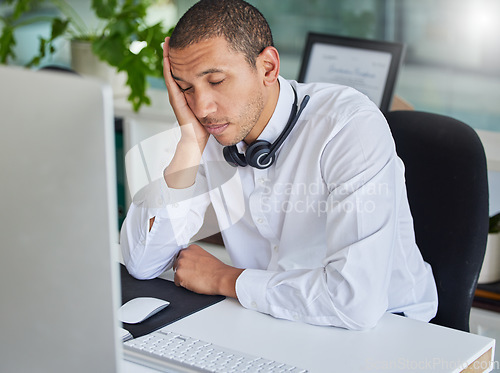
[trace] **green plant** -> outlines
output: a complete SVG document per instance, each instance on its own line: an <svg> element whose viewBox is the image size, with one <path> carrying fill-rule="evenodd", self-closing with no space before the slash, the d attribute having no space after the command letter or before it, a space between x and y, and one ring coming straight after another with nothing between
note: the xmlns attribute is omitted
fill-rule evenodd
<svg viewBox="0 0 500 373"><path fill-rule="evenodd" d="M173 29L165 30L160 22L149 26L146 22L147 10L154 0L91 0L91 6L93 11L102 24L99 30L90 30L86 27L85 23L68 3L64 0L6 0L5 3L14 6L10 14L0 17L3 24L0 40L0 63L7 63L9 58L15 58L14 47L16 43L14 35L14 30L30 23L51 20L51 34L49 38L39 37L40 45L38 53L27 66L37 66L46 55L55 52L54 41L61 37L67 37L71 39L90 41L93 52L103 61L127 74L127 84L130 88L129 100L137 112L143 104L150 105L150 99L146 93L148 76L161 77L162 71L162 51L161 44L166 36L170 35ZM43 16L28 18L22 18L23 14L40 6L46 3L52 3L60 12L60 16ZM132 53L130 46L133 42L141 42L141 49Z"/></svg>
<svg viewBox="0 0 500 373"><path fill-rule="evenodd" d="M500 233L500 212L493 216L489 218L489 233Z"/></svg>

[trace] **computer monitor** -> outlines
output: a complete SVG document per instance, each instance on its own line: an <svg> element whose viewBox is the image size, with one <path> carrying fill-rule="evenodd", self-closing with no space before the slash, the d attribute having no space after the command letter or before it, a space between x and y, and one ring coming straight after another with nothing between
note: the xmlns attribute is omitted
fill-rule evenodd
<svg viewBox="0 0 500 373"><path fill-rule="evenodd" d="M342 36L313 33L308 33L298 80L300 82L327 82L350 86L365 94L379 107L382 112L386 112L390 109L397 76L404 52L404 45L399 43L346 37Z"/></svg>
<svg viewBox="0 0 500 373"><path fill-rule="evenodd" d="M114 150L112 93L110 88L76 75L53 72L32 71L20 68L0 67L0 152L0 169L2 174L0 186L1 241L0 276L0 372L117 372L121 363L121 344L118 336L119 324L115 315L120 305L118 254L112 246L118 243Z"/></svg>

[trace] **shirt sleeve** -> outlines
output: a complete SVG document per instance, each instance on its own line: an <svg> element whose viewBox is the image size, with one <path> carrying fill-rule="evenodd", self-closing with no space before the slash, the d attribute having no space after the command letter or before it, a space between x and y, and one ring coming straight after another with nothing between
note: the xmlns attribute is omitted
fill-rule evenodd
<svg viewBox="0 0 500 373"><path fill-rule="evenodd" d="M351 329L364 329L373 327L388 309L388 292L395 242L397 238L398 214L405 186L402 165L397 156L391 135L384 117L374 109L356 113L349 121L325 146L320 163L323 180L328 187L328 209L325 220L326 226L325 255L321 267L304 269L299 268L273 272L263 270L247 269L238 278L236 288L239 301L245 307L270 314L276 317L322 325L331 325Z"/></svg>
<svg viewBox="0 0 500 373"><path fill-rule="evenodd" d="M206 186L206 179L202 172L199 172L194 185L185 189L175 189L169 188L163 178L158 179L146 186L136 193L122 226L120 237L120 245L125 266L131 275L139 279L153 279L171 267L177 252L188 245L191 239L198 231L203 223L203 216L210 201ZM153 227L149 231L149 222L155 216Z"/></svg>

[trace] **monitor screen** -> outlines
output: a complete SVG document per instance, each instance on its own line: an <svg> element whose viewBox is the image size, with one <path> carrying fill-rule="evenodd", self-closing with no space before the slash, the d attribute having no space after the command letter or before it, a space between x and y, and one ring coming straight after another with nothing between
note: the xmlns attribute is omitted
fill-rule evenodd
<svg viewBox="0 0 500 373"><path fill-rule="evenodd" d="M0 235L2 239L2 253L0 263L0 297L2 304L2 317L0 321L0 372L116 372L121 362L121 347L118 336L119 324L116 316L120 303L118 255L117 209L113 125L113 105L111 88L79 76L57 72L30 71L26 69L0 66L0 121L2 129L0 167L2 171L0 214Z"/></svg>

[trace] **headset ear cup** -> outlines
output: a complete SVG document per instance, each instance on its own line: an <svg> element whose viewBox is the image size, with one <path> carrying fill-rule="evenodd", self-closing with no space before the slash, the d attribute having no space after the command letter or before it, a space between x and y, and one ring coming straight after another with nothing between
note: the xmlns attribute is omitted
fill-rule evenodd
<svg viewBox="0 0 500 373"><path fill-rule="evenodd" d="M262 140L258 140L251 144L247 149L245 155L247 164L254 168L263 169L267 168L273 164L275 158L274 154L267 162L263 163L263 159L270 153L270 149L271 145L268 141Z"/></svg>
<svg viewBox="0 0 500 373"><path fill-rule="evenodd" d="M237 147L234 145L230 146L228 146L223 148L223 155L225 159L231 166L235 167L239 166L243 167L247 166L247 162L244 155L238 152Z"/></svg>

